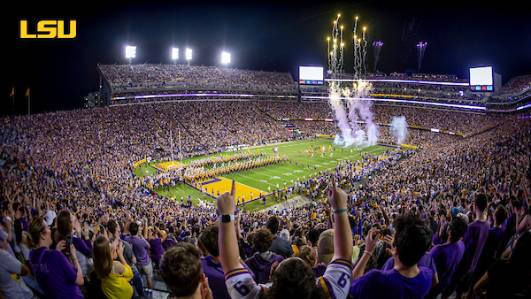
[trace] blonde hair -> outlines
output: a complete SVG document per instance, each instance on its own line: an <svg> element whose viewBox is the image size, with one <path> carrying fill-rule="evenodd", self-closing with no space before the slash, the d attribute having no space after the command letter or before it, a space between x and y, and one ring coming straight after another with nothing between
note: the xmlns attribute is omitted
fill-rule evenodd
<svg viewBox="0 0 531 299"><path fill-rule="evenodd" d="M316 262L316 256L315 252L310 246L304 245L299 249L299 252L297 256L297 257L301 258L303 261L307 263L310 267L314 267L314 266Z"/></svg>
<svg viewBox="0 0 531 299"><path fill-rule="evenodd" d="M99 236L95 241L93 247L94 269L99 279L103 279L107 277L112 272L113 261L111 253L111 248L109 240L103 236Z"/></svg>

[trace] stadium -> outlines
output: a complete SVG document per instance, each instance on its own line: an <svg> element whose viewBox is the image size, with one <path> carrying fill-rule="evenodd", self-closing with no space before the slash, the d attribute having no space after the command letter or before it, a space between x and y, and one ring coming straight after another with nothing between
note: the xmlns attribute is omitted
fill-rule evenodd
<svg viewBox="0 0 531 299"><path fill-rule="evenodd" d="M0 119L0 203L0 298L529 298L531 294L531 164L531 67L529 42L509 55L491 41L478 41L482 31L463 27L471 13L456 12L454 27L442 28L437 24L452 7L437 9L404 5L395 10L363 1L353 4L271 7L260 3L223 6L218 3L177 5L160 2L100 7L81 6L73 10L35 7L6 18L9 37L6 86ZM524 12L510 14L473 6L488 17L472 19L485 28L507 19L499 34L514 28L505 38L512 41L516 33L531 34ZM474 42L446 34L462 29L462 34L490 50L450 52L439 40L464 43L461 49L475 49ZM167 23L187 28L172 32L181 36L196 28L198 33L180 41L158 36ZM217 28L235 30L216 47L208 41ZM42 26L41 21L53 14L73 17ZM248 52L257 48L275 58L267 59ZM142 24L138 34L131 34L128 23ZM113 45L109 40L119 34L128 36ZM208 10L209 21L200 20L202 10Z"/></svg>

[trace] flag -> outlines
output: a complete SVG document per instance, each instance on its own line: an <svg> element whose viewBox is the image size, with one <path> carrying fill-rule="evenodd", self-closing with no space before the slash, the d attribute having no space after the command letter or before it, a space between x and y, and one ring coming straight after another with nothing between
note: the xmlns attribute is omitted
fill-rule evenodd
<svg viewBox="0 0 531 299"><path fill-rule="evenodd" d="M27 88L25 95L25 97L29 97L30 95L30 88Z"/></svg>
<svg viewBox="0 0 531 299"><path fill-rule="evenodd" d="M15 87L12 87L10 94L10 97L14 97L15 95Z"/></svg>

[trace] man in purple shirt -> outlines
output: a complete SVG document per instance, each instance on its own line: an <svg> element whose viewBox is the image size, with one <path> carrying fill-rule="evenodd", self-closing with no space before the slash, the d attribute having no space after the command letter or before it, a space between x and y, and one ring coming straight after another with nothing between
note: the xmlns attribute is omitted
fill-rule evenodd
<svg viewBox="0 0 531 299"><path fill-rule="evenodd" d="M229 299L231 298L227 290L224 273L221 265L219 261L219 256L218 237L219 229L217 225L213 225L206 228L201 234L198 242L200 248L203 252L204 257L201 258L201 265L203 272L208 279L209 284L211 288L214 299Z"/></svg>
<svg viewBox="0 0 531 299"><path fill-rule="evenodd" d="M474 273L473 282L474 284L486 272L495 261L496 251L500 245L502 239L504 234L504 230L502 226L505 221L507 217L507 210L501 205L496 208L494 215L494 225L489 231L488 237L479 261L477 265Z"/></svg>
<svg viewBox="0 0 531 299"><path fill-rule="evenodd" d="M154 264L158 267L161 258L164 252L164 249L162 245L161 231L157 229L156 230L155 232L150 232L149 235L149 242L151 250L151 258Z"/></svg>
<svg viewBox="0 0 531 299"><path fill-rule="evenodd" d="M477 194L474 200L473 206L473 210L475 214L475 220L469 224L464 237L465 252L456 272L455 281L457 284L457 298L460 298L461 294L468 291L471 286L472 275L474 272L488 237L490 226L486 219L486 215L485 211L488 204L488 200L485 194Z"/></svg>
<svg viewBox="0 0 531 299"><path fill-rule="evenodd" d="M437 268L434 260L430 252L426 252L419 261L418 264L419 267L424 267L430 269L434 273L433 278L433 285L435 285L439 283L439 279L437 273ZM394 257L391 256L385 263L382 268L382 270L390 270L394 268Z"/></svg>
<svg viewBox="0 0 531 299"><path fill-rule="evenodd" d="M453 275L457 267L463 256L465 248L461 239L465 233L467 228L466 221L460 217L455 217L450 223L448 229L448 242L434 246L430 252L436 266L437 272L439 279L439 284L432 288L428 297L431 298L436 298L439 293L444 292L450 283Z"/></svg>
<svg viewBox="0 0 531 299"><path fill-rule="evenodd" d="M219 258L219 250L218 241L219 229L218 225L212 225L203 230L200 236L198 242L199 247L203 253L203 257L201 257L201 264L203 272L208 279L209 285L211 286L213 297L215 299L229 299L231 298L228 292L225 282L225 276ZM252 271L244 264L243 265L248 271Z"/></svg>
<svg viewBox="0 0 531 299"><path fill-rule="evenodd" d="M265 228L261 228L255 232L253 240L254 249L257 251L254 255L245 261L245 262L252 271L255 277L256 282L264 284L269 282L269 278L271 273L271 269L274 264L279 263L284 259L283 256L277 254L269 250L273 241L273 235L269 230Z"/></svg>
<svg viewBox="0 0 531 299"><path fill-rule="evenodd" d="M142 273L146 275L147 283L147 288L152 288L153 284L152 280L153 276L153 267L148 253L150 246L148 242L140 235L138 235L139 227L137 223L133 221L129 227L130 236L125 239L132 245L134 254L137 260L137 267Z"/></svg>
<svg viewBox="0 0 531 299"><path fill-rule="evenodd" d="M394 242L392 250L395 261L393 270L372 270L363 275L367 263L373 252L376 245L378 232L375 228L371 229L367 235L365 251L352 272L353 279L350 290L350 295L354 298L424 298L428 293L431 287L434 273L431 269L423 267L419 267L418 263L427 250L431 240L431 231L419 218L413 215L404 215L397 218L394 223L395 231Z"/></svg>

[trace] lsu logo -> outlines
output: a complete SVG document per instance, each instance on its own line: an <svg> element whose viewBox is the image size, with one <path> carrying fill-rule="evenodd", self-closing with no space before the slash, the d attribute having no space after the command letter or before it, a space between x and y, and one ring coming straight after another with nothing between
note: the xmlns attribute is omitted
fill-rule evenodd
<svg viewBox="0 0 531 299"><path fill-rule="evenodd" d="M28 20L20 20L20 38L23 39L72 39L76 37L76 20L69 20L69 32L65 32L65 20L42 20L38 21L36 33L28 33Z"/></svg>

